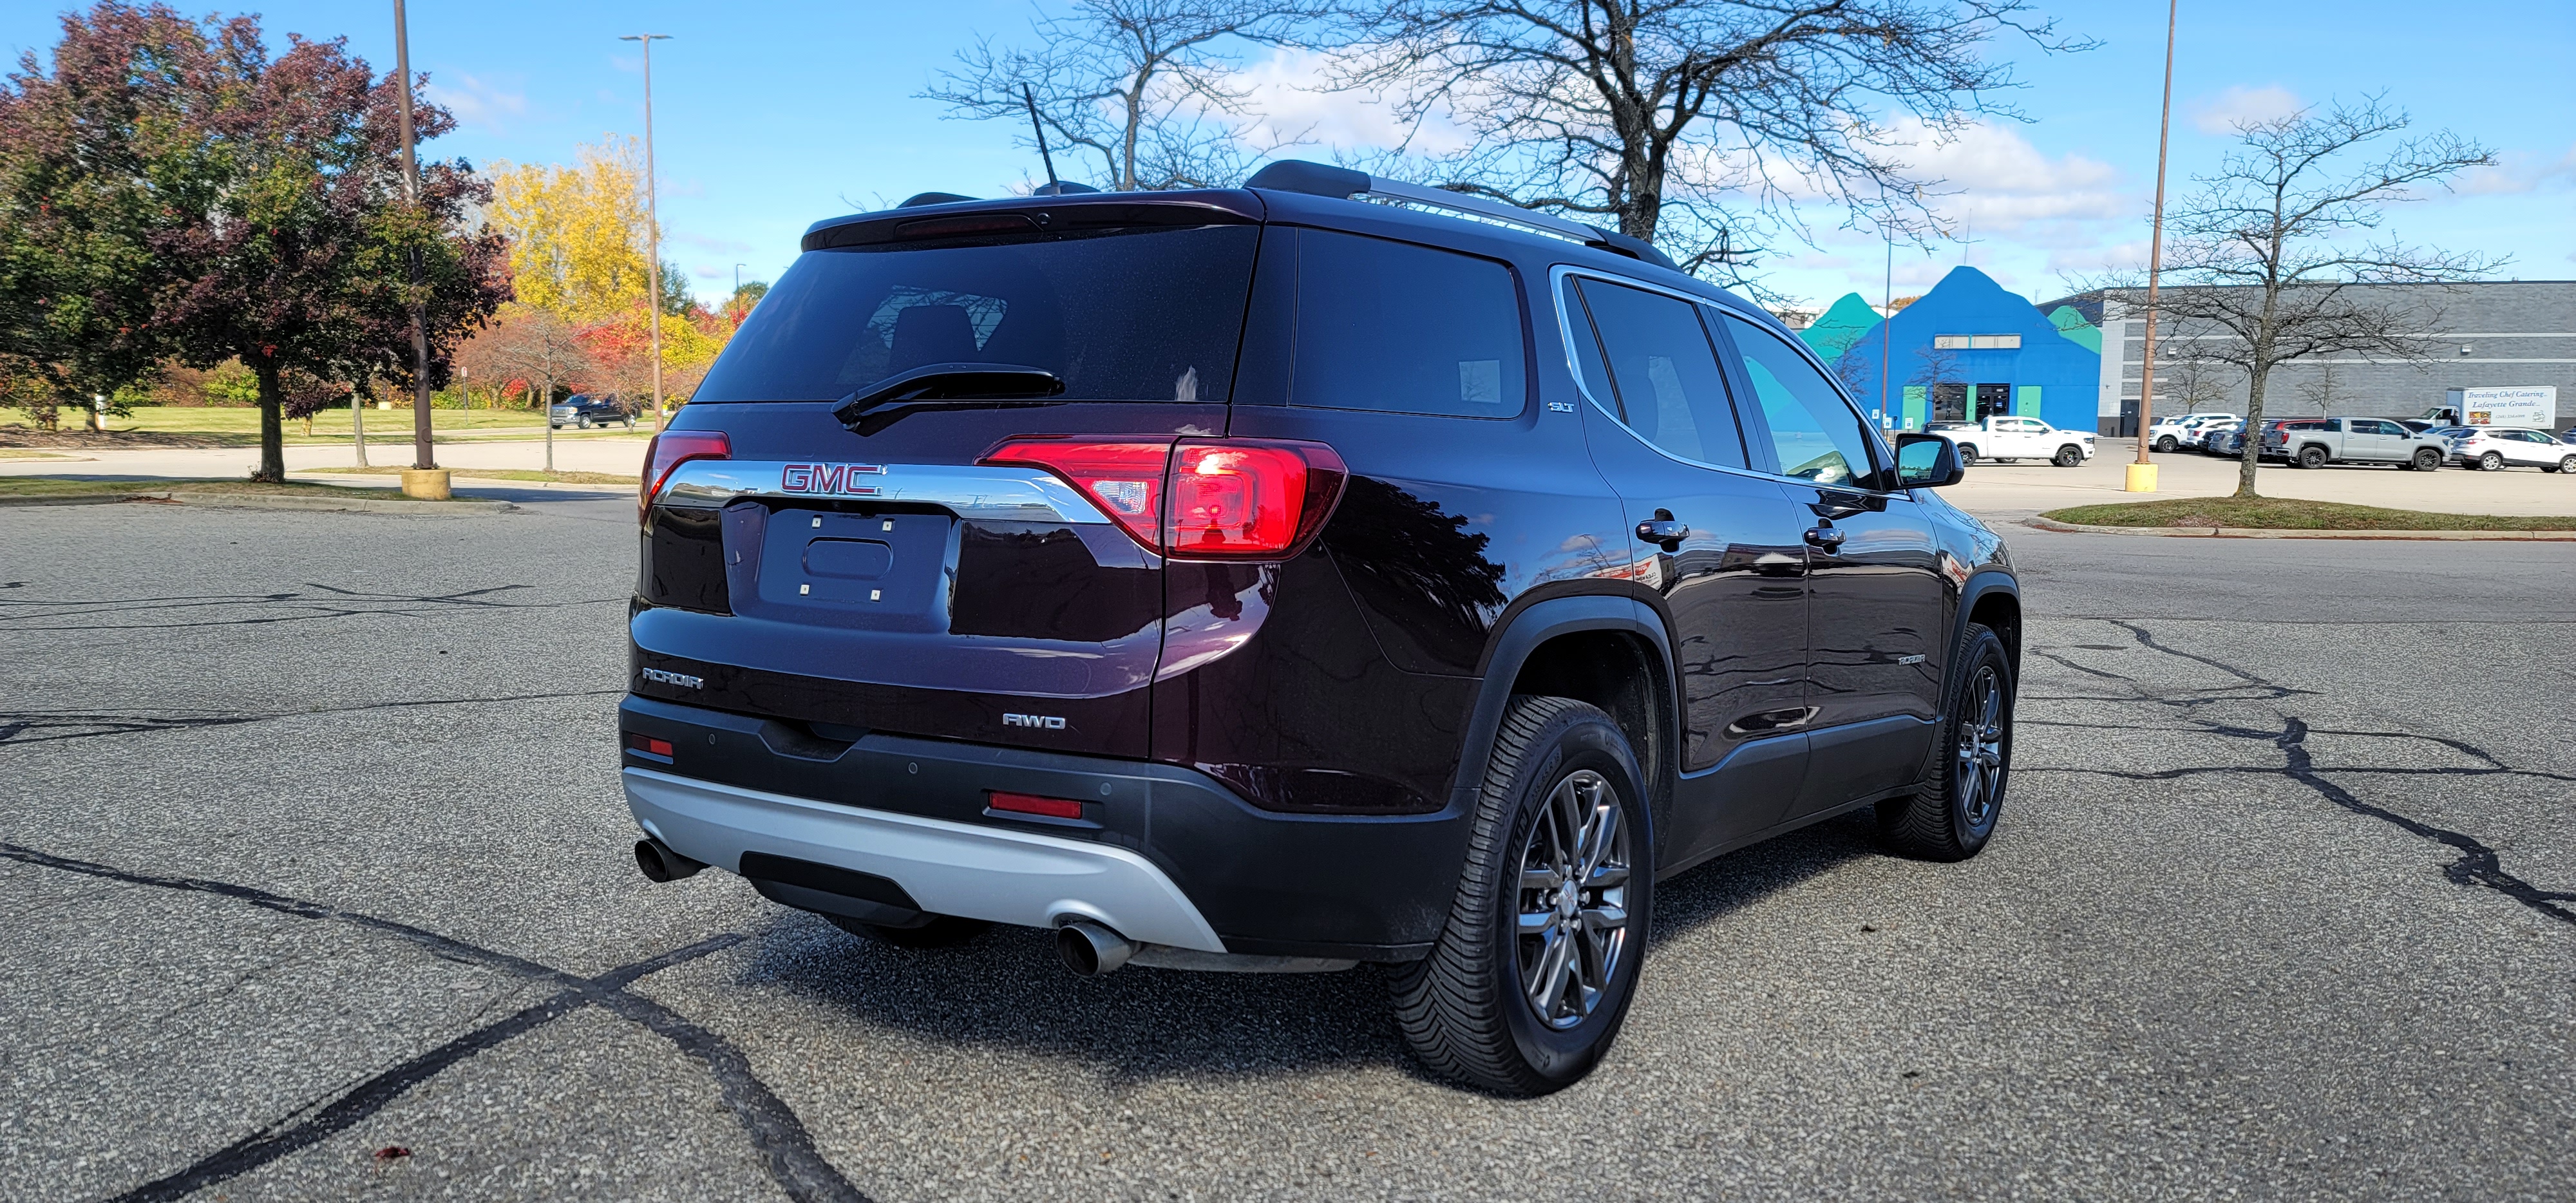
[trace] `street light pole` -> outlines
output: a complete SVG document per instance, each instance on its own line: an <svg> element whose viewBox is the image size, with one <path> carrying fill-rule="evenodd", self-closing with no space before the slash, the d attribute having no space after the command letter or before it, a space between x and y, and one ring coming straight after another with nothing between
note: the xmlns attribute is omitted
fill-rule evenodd
<svg viewBox="0 0 2576 1203"><path fill-rule="evenodd" d="M412 471L425 473L435 470L424 304L417 294L422 282L417 252L406 256L415 297L410 310L412 339L415 356L415 400L414 417L415 461ZM407 29L404 0L393 0L396 29L397 68L401 99L399 122L406 201L416 207L420 199L420 180L416 158L412 75L408 68ZM424 476L416 483L406 480L406 492L423 492L444 496L444 481L432 482Z"/></svg>
<svg viewBox="0 0 2576 1203"><path fill-rule="evenodd" d="M2169 0L2168 36L2159 137L2159 151L2142 356L2142 372L2136 434L2136 460L2126 471L2123 491L2146 493L2157 492L2157 468L2151 459L2147 430L2151 424L2158 289L2160 281L2162 220L2164 206L2176 22L2178 14L2178 0Z"/></svg>
<svg viewBox="0 0 2576 1203"><path fill-rule="evenodd" d="M640 41L643 52L643 67L649 262L648 267L648 319L650 332L652 399L657 425L665 418L662 384L662 350L659 330L660 282L659 235L650 78L650 43L654 40L668 40L672 35L646 33L637 35L621 35L620 40Z"/></svg>

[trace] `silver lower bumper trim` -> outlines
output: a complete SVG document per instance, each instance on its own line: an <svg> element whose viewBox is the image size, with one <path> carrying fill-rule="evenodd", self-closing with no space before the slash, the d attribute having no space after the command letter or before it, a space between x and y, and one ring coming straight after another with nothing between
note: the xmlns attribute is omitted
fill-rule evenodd
<svg viewBox="0 0 2576 1203"><path fill-rule="evenodd" d="M1075 917L1094 920L1135 941L1209 953L1226 953L1223 943L1176 884L1149 861L1132 851L1104 844L837 805L628 767L621 771L628 804L641 828L681 854L738 873L742 854L755 850L883 876L900 884L926 911L1047 929Z"/></svg>

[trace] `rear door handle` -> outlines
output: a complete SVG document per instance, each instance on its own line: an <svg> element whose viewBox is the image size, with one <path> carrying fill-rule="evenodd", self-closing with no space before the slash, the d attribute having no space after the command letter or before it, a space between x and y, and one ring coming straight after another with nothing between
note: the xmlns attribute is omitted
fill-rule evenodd
<svg viewBox="0 0 2576 1203"><path fill-rule="evenodd" d="M1819 526L1805 530L1804 537L1806 543L1828 553L1837 552L1847 537L1845 531L1829 526Z"/></svg>
<svg viewBox="0 0 2576 1203"><path fill-rule="evenodd" d="M1690 533L1690 528L1684 523L1675 519L1669 510L1658 509L1653 518L1639 523L1635 532L1638 540L1661 545L1666 552L1677 551L1681 540Z"/></svg>

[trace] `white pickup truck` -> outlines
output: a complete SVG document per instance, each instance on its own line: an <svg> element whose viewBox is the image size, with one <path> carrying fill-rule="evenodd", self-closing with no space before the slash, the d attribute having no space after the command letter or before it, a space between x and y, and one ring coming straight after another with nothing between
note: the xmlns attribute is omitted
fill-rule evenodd
<svg viewBox="0 0 2576 1203"><path fill-rule="evenodd" d="M2045 459L2060 467L2077 467L2095 454L2095 434L2055 428L2037 417L1994 415L1979 423L1932 423L1925 430L1951 440L1957 447L1963 464L1972 465L1982 458L2008 462L2020 459Z"/></svg>

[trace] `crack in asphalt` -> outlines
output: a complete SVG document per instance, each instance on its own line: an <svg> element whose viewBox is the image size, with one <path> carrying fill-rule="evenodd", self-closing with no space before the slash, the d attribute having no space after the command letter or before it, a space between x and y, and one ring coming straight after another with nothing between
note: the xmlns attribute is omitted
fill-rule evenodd
<svg viewBox="0 0 2576 1203"><path fill-rule="evenodd" d="M2270 743L2283 753L2284 766L2209 766L2150 772L2108 770L2077 767L2024 767L2021 771L2080 773L2138 780L2170 780L2194 775L2234 773L2289 777L2346 812L2385 822L2419 838L2457 851L2459 857L2441 870L2453 883L2490 889L2550 918L2576 926L2576 892L2544 889L2504 869L2497 849L2472 835L2432 824L2365 800L2327 777L2328 773L2392 776L2511 776L2576 782L2576 776L2508 767L2490 753L2466 741L2420 733L2312 728L2304 719L2282 714L2283 727L2277 731L2204 721L2191 732ZM2306 743L2312 735L2423 740L2438 743L2493 767L2410 769L2391 767L2320 768ZM2135 697L2073 697L2058 700L2141 701L2165 705L2196 705L2211 701L2269 701L2317 692L2281 686L2225 662L2165 645L2143 626L2123 619L2100 619L2129 630L2141 647L2221 671L2247 686L2274 691L2269 697L2183 699L2164 695L2132 677L2075 664L2043 650L2037 654L2078 671L2125 683Z"/></svg>
<svg viewBox="0 0 2576 1203"><path fill-rule="evenodd" d="M228 726L301 717L432 706L503 703L601 696L623 696L622 688L442 699L406 699L265 713L223 713L144 715L94 712L0 712L0 747L108 736ZM29 731L61 733L27 735Z"/></svg>
<svg viewBox="0 0 2576 1203"><path fill-rule="evenodd" d="M0 622L19 632L180 629L301 622L333 618L378 616L414 618L457 611L553 609L626 602L624 597L536 602L494 601L492 595L536 587L525 584L507 584L440 594L412 594L358 590L306 581L303 586L327 596L296 592L89 599L0 599ZM17 625L28 622L63 618L164 613L217 607L269 607L294 611L192 622L91 623L80 625Z"/></svg>
<svg viewBox="0 0 2576 1203"><path fill-rule="evenodd" d="M441 958L555 986L554 994L501 1020L488 1023L395 1065L320 1103L308 1105L173 1173L113 1197L120 1203L175 1199L242 1175L344 1131L445 1069L582 1008L595 1005L665 1038L708 1071L777 1185L796 1203L866 1203L866 1197L823 1157L798 1115L759 1078L744 1055L723 1037L628 987L646 975L740 944L746 936L728 932L588 978L394 920L232 883L130 871L0 841L0 859L126 884L218 896L296 918L339 923L404 940Z"/></svg>

